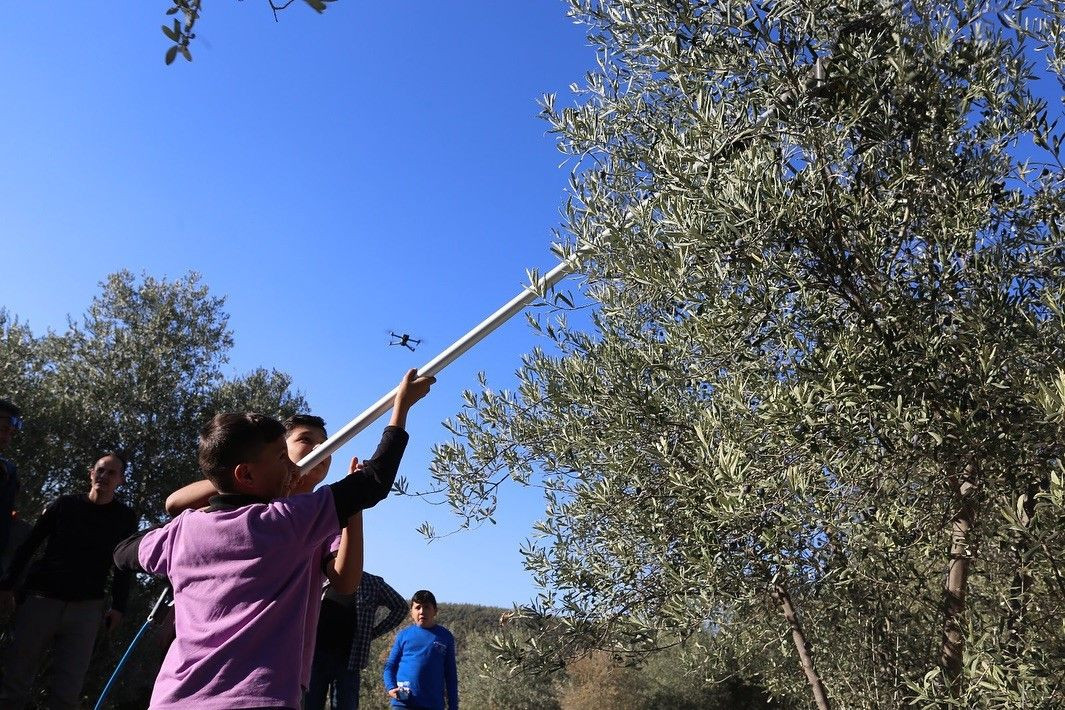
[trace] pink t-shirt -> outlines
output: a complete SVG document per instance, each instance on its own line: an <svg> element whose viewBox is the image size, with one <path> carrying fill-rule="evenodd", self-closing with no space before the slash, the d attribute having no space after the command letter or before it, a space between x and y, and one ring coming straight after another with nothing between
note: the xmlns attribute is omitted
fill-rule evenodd
<svg viewBox="0 0 1065 710"><path fill-rule="evenodd" d="M246 505L231 511L185 511L164 527L147 533L139 542L138 559L145 572L167 576L174 588L176 637L165 658L153 690L150 708L157 709L195 707L199 710L275 707L299 708L313 646L322 580L321 561L339 527L331 490L326 486L315 492L267 503Z"/></svg>

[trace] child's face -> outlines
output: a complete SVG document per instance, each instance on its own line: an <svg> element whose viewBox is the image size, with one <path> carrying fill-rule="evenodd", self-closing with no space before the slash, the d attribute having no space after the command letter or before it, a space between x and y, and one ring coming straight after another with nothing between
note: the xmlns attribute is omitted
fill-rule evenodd
<svg viewBox="0 0 1065 710"><path fill-rule="evenodd" d="M325 432L321 428L310 426L300 425L291 429L286 435L286 442L289 458L293 463L297 463L308 455L326 440ZM328 468L331 457L327 457L320 465Z"/></svg>
<svg viewBox="0 0 1065 710"><path fill-rule="evenodd" d="M286 441L284 437L279 438L265 445L256 458L245 463L248 471L247 492L268 499L280 498L285 495L294 476L298 473L298 469L289 457Z"/></svg>
<svg viewBox="0 0 1065 710"><path fill-rule="evenodd" d="M411 608L410 614L414 623L420 627L425 628L431 628L435 623L435 619L437 615L437 607L430 604L422 604L418 602L413 602Z"/></svg>
<svg viewBox="0 0 1065 710"><path fill-rule="evenodd" d="M326 437L325 431L319 427L299 425L292 428L286 435L286 442L288 455L293 464L297 464L325 441ZM327 457L304 475L316 485L326 477L331 461L331 457Z"/></svg>

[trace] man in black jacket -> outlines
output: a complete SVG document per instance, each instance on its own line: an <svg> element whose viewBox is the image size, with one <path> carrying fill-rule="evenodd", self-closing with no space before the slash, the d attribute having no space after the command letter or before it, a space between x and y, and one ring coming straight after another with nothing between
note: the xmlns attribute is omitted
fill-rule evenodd
<svg viewBox="0 0 1065 710"><path fill-rule="evenodd" d="M31 565L22 590L25 596L15 613L11 643L4 654L0 706L8 710L21 709L27 704L42 655L51 646L52 652L48 707L54 709L77 709L82 687L101 620L108 630L120 623L128 596L132 573L115 570L111 586L112 607L105 613L104 598L115 545L136 531L136 517L130 508L114 498L116 490L124 481L125 461L118 453L109 452L99 457L89 470L90 488L88 493L61 496L45 509L25 542L17 549L7 573L0 581L0 605L8 611L14 604L13 590L37 548L47 540L43 556Z"/></svg>

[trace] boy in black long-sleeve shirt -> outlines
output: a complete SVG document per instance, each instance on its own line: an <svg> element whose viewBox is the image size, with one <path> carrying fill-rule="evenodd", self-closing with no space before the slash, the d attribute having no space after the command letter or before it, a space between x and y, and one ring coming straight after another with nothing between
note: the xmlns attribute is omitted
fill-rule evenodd
<svg viewBox="0 0 1065 710"><path fill-rule="evenodd" d="M88 493L62 496L45 509L25 542L17 550L5 577L0 582L0 603L9 609L13 604L13 589L39 545L47 540L43 556L31 566L23 588L27 596L16 612L13 628L13 640L4 656L0 706L9 710L23 707L28 701L41 656L50 645L53 651L49 684L50 708L76 708L101 620L111 629L121 620L128 596L131 574L115 570L111 586L112 608L104 614L104 599L114 546L137 529L134 511L114 498L117 487L124 482L125 460L117 453L106 453L89 470L91 486Z"/></svg>

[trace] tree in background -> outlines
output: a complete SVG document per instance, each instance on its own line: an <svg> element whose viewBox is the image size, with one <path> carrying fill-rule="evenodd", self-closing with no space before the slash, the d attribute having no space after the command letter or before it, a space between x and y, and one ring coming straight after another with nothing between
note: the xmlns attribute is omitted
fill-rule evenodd
<svg viewBox="0 0 1065 710"><path fill-rule="evenodd" d="M244 376L222 382L212 393L209 407L210 411L251 411L269 413L281 419L296 413L308 411L308 405L299 392L292 392L292 378L287 373L274 369L259 368Z"/></svg>
<svg viewBox="0 0 1065 710"><path fill-rule="evenodd" d="M597 710L601 708L616 708L633 707L638 687L635 670L613 661L609 653L602 651L593 651L588 654L575 659L567 666L567 678L561 693L561 706L569 710Z"/></svg>
<svg viewBox="0 0 1065 710"><path fill-rule="evenodd" d="M500 661L494 640L499 630L497 625L488 631L477 629L463 632L461 636L456 636L460 699L461 703L470 707L488 710L560 710L558 689L562 673L524 673Z"/></svg>
<svg viewBox="0 0 1065 710"><path fill-rule="evenodd" d="M129 455L129 468L121 495L146 522L158 522L164 514L163 501L169 492L199 477L196 456L198 428L218 409L249 409L281 417L307 408L301 394L290 390L291 378L282 372L261 370L230 380L221 372L233 343L221 297L212 297L194 273L172 282L147 276L138 279L125 270L109 276L80 320L71 319L65 333L50 332L36 339L26 326L5 313L0 314L0 391L24 408L27 429L14 442L13 452L22 479L21 510L36 511L60 494L82 490L86 466L101 449L120 448Z"/></svg>
<svg viewBox="0 0 1065 710"><path fill-rule="evenodd" d="M537 541L522 552L544 593L527 611L542 628L537 643L502 646L514 662L558 664L596 649L637 658L710 629L722 672L756 674L776 697L851 708L899 706L907 702L974 707L1052 707L1065 687L1065 587L1057 555L1065 531L1061 500L1065 266L1060 118L1065 40L1060 2L883 2L866 0L747 3L570 0L572 15L587 26L600 58L570 107L543 106L563 153L576 159L565 216L570 248L585 248L585 294L594 307L587 327L533 319L551 340L552 352L535 351L522 362L517 391L469 393L470 404L451 425L457 439L435 451L434 475L465 522L492 518L504 479L546 487L546 508Z"/></svg>

